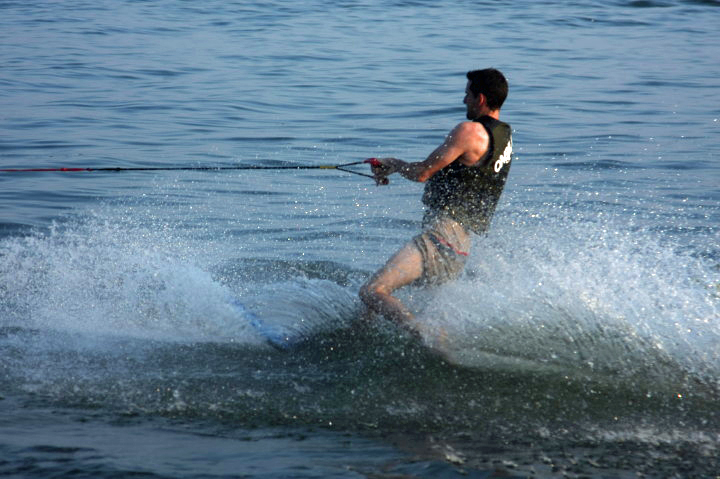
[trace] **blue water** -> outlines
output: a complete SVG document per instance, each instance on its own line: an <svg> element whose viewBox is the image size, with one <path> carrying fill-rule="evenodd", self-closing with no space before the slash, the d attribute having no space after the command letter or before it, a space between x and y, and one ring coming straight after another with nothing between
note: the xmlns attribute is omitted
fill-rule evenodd
<svg viewBox="0 0 720 479"><path fill-rule="evenodd" d="M396 178L383 188L360 176L329 170L0 173L0 476L24 477L424 477L715 477L718 473L720 370L720 111L717 99L720 74L720 1L531 2L321 1L276 2L94 1L0 2L0 168L333 165L380 155L422 160L464 116L465 71L494 65L507 75L512 89L501 116L514 127L515 161L489 236L477 239L464 277L435 290L410 289L401 293L430 334L445 331L444 356L434 355L383 321L354 329L363 312L356 297L360 284L419 228L421 186ZM292 329L308 340L288 353L268 346L232 303L238 300L264 322Z"/></svg>

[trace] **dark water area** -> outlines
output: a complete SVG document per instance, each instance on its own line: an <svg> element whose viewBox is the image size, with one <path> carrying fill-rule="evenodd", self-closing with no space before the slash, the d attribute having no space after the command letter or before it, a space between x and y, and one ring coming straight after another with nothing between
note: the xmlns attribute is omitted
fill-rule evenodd
<svg viewBox="0 0 720 479"><path fill-rule="evenodd" d="M72 2L0 2L0 169L332 165L385 156L422 160L464 116L465 71L494 65L507 75L512 90L500 117L512 125L516 157L489 235L475 240L466 273L456 282L432 289L410 288L402 292L430 339L442 338L441 356L381 320L359 327L364 314L356 294L361 284L420 227L422 186L394 178L388 187L376 187L369 179L337 170L0 172L0 477L316 478L441 478L470 477L713 478L720 475L718 398L720 365L720 112L717 101L720 73L720 4L716 1L433 2L419 1L184 2L180 0ZM251 325L249 313L305 339L289 352L270 347Z"/></svg>

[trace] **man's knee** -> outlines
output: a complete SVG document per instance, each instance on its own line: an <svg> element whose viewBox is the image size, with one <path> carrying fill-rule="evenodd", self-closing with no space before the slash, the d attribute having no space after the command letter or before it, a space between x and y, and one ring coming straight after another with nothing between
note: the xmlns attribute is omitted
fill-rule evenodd
<svg viewBox="0 0 720 479"><path fill-rule="evenodd" d="M379 297L381 297L384 293L384 288L380 284L372 280L368 280L360 289L359 294L360 298L366 305L370 305L376 303Z"/></svg>

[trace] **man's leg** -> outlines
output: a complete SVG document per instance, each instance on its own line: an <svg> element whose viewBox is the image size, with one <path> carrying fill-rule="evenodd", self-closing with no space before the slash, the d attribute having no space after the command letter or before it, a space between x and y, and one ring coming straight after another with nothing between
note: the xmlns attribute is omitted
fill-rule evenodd
<svg viewBox="0 0 720 479"><path fill-rule="evenodd" d="M383 315L387 318L405 326L409 326L409 322L413 320L413 315L401 301L391 295L394 290L407 285L420 278L423 273L423 258L414 241L410 241L391 257L388 261L360 290L360 296L363 302L373 311Z"/></svg>

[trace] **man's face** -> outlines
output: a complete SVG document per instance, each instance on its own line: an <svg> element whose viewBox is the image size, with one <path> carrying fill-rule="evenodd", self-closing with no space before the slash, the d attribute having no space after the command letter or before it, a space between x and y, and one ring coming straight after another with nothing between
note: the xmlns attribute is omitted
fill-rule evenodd
<svg viewBox="0 0 720 479"><path fill-rule="evenodd" d="M466 116L468 120L476 119L479 115L479 111L478 98L474 96L474 95L470 89L470 81L468 80L465 91L464 103L466 106Z"/></svg>

